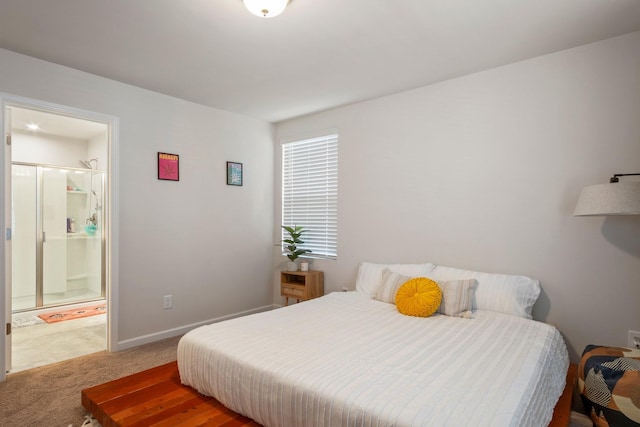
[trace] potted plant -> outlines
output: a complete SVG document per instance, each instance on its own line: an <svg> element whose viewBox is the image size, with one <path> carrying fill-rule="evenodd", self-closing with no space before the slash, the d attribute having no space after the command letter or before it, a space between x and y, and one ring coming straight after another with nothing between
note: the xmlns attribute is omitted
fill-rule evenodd
<svg viewBox="0 0 640 427"><path fill-rule="evenodd" d="M288 271L297 271L298 267L297 266L296 259L300 256L313 251L306 249L301 249L296 246L305 243L301 239L302 234L308 231L301 226L281 226L289 234L289 238L282 240L282 246L287 257L290 261L288 264Z"/></svg>

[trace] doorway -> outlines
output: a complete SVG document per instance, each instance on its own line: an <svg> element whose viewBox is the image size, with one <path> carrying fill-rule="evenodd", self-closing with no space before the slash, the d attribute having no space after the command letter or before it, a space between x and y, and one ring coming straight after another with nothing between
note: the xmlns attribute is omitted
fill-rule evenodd
<svg viewBox="0 0 640 427"><path fill-rule="evenodd" d="M110 294L110 178L113 129L115 119L61 107L18 102L4 104L4 128L9 149L5 151L5 176L10 184L5 186L5 223L9 222L5 252L5 293L5 317L12 320L5 343L5 364L8 372L37 366L110 348L109 341L108 301ZM66 311L84 311L89 306L104 305L104 315L49 324L45 319ZM20 360L31 356L24 354L26 341L28 353L55 354L56 359L41 357L39 361ZM41 346L52 337L52 352L33 351L36 343ZM12 335L18 345L12 350ZM66 345L70 339L78 344L73 346ZM77 347L78 352L69 351L69 347ZM64 334L76 335L65 340Z"/></svg>

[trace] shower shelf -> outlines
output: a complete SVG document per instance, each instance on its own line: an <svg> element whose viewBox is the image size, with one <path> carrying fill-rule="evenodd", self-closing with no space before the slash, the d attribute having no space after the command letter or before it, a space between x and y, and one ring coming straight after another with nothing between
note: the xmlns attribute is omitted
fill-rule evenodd
<svg viewBox="0 0 640 427"><path fill-rule="evenodd" d="M100 236L95 235L91 236L84 233L66 233L66 236L62 235L58 236L47 236L46 238L46 242L53 241L65 240L69 240L71 239L73 240L92 239Z"/></svg>
<svg viewBox="0 0 640 427"><path fill-rule="evenodd" d="M79 233L67 233L67 238L76 239L80 239L95 238L99 236L94 235L89 235L85 233L81 233L77 232Z"/></svg>

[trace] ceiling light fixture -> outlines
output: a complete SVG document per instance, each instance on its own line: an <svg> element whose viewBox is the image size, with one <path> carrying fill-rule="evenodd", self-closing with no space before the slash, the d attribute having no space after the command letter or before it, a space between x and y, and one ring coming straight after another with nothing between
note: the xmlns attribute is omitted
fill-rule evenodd
<svg viewBox="0 0 640 427"><path fill-rule="evenodd" d="M26 125L27 129L32 131L36 131L40 130L40 128L38 124L33 123L29 123L27 124Z"/></svg>
<svg viewBox="0 0 640 427"><path fill-rule="evenodd" d="M284 11L288 4L290 0L243 0L245 7L253 14L260 17L269 18L274 17L280 15Z"/></svg>
<svg viewBox="0 0 640 427"><path fill-rule="evenodd" d="M576 207L574 212L574 216L592 216L615 215L629 215L640 214L640 181L633 181L619 182L619 177L634 176L640 176L640 172L630 174L615 174L610 180L610 184L601 184L584 187L581 193Z"/></svg>

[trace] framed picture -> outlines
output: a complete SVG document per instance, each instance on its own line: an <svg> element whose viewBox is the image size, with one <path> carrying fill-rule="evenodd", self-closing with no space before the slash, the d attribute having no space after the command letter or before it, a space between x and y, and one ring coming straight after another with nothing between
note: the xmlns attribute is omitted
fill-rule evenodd
<svg viewBox="0 0 640 427"><path fill-rule="evenodd" d="M161 180L179 181L179 155L175 154L166 153L158 152L158 179Z"/></svg>
<svg viewBox="0 0 640 427"><path fill-rule="evenodd" d="M243 164L235 162L227 162L227 185L243 186Z"/></svg>

